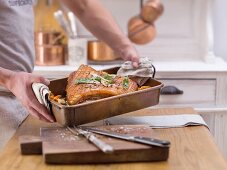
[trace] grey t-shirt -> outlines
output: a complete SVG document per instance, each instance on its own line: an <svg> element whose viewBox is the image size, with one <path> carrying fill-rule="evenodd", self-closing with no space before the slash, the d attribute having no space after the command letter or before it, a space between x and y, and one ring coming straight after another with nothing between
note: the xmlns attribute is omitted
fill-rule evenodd
<svg viewBox="0 0 227 170"><path fill-rule="evenodd" d="M34 65L35 54L34 53L34 32L33 27L34 27L33 4L33 0L0 0L0 67L16 71L21 71L32 72Z"/></svg>

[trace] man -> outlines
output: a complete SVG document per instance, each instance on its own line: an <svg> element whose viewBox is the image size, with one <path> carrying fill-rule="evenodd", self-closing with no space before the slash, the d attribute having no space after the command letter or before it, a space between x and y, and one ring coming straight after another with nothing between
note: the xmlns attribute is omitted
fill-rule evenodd
<svg viewBox="0 0 227 170"><path fill-rule="evenodd" d="M41 120L49 122L54 122L54 118L50 115L44 106L40 105L35 97L31 88L31 83L38 82L48 85L49 81L42 77L31 74L34 66L34 41L33 37L34 33L33 28L33 17L32 0L0 0L0 149L4 144L10 138L17 128L26 117L28 113ZM69 7L77 16L80 20L95 36L109 44L117 53L121 55L123 59L133 61L134 67L138 66L138 54L128 39L121 31L108 11L106 11L98 0L64 0L65 5Z"/></svg>

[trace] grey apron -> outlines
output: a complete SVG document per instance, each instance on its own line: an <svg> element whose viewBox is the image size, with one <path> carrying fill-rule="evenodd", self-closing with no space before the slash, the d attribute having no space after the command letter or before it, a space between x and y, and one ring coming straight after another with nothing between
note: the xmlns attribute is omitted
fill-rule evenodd
<svg viewBox="0 0 227 170"><path fill-rule="evenodd" d="M32 72L34 64L35 55L34 54L34 33L33 26L34 22L33 9L33 0L0 0L0 67L11 70L15 71L19 71ZM8 92L0 86L0 150L13 134L21 123L26 117L27 113L20 103L13 94Z"/></svg>
<svg viewBox="0 0 227 170"><path fill-rule="evenodd" d="M16 98L12 93L0 91L0 150L2 149L7 142L12 136L15 132L16 130L22 122L27 116L28 114L26 110L25 109Z"/></svg>

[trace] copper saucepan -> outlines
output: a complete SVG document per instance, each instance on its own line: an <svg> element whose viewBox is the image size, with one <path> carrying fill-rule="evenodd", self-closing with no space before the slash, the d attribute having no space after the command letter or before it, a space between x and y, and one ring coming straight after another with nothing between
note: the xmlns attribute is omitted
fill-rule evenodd
<svg viewBox="0 0 227 170"><path fill-rule="evenodd" d="M88 59L92 61L111 61L116 60L121 58L116 54L114 52L107 44L101 41L97 40L91 40L89 41L88 42Z"/></svg>
<svg viewBox="0 0 227 170"><path fill-rule="evenodd" d="M35 46L36 54L36 65L44 65L48 66L61 65L65 64L65 57L64 59L65 47L62 45L42 45L38 46Z"/></svg>
<svg viewBox="0 0 227 170"><path fill-rule="evenodd" d="M51 44L61 44L61 41L63 37L61 36L64 35L60 32L54 31L39 31L35 32L35 43L36 45Z"/></svg>
<svg viewBox="0 0 227 170"><path fill-rule="evenodd" d="M62 44L63 36L64 35L60 32L54 31L38 31L36 32L35 33L35 47L36 57L35 64L37 65L48 66L61 65L65 64L65 45Z"/></svg>

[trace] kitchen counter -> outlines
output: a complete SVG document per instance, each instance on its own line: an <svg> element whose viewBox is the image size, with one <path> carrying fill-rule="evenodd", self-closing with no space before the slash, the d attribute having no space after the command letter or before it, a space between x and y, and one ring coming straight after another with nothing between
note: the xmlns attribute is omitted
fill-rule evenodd
<svg viewBox="0 0 227 170"><path fill-rule="evenodd" d="M155 77L162 78L164 73L165 77L167 73L170 77L174 72L174 75L178 76L182 74L198 74L197 77L191 77L194 78L198 78L198 75L199 76L204 78L204 73L215 74L219 73L220 72L227 72L227 66L226 62L223 61L223 59L217 57L213 62L209 63L210 62L198 61L173 61L163 62L165 61L157 62L153 62L153 64L156 68L157 72L157 76ZM38 74L44 76L48 78L60 78L68 76L71 72L72 72L79 68L75 66L65 65L62 65L58 66L35 66L34 71L35 74ZM119 63L108 64L102 63L104 64L98 63L100 64L88 64L92 67L98 70L101 70L109 68L118 67L122 65ZM205 75L206 78L208 76L206 75Z"/></svg>
<svg viewBox="0 0 227 170"><path fill-rule="evenodd" d="M22 170L33 169L43 169L41 170L50 169L57 169L61 170L68 169L66 170L75 169L111 169L140 169L171 170L200 170L198 169L209 170L213 169L217 170L222 169L227 169L227 164L214 142L213 138L211 134L207 128L203 126L199 126L179 128L165 129L155 129L159 134L160 138L166 139L171 141L170 155L168 161L164 162L136 163L107 164L95 165L46 165L43 161L43 157L38 155L30 156L22 156L20 153L18 138L21 135L39 135L39 128L42 126L53 126L53 125L41 122L32 118L33 117L28 117L20 127L16 133L13 137L8 143L0 154L0 159L1 169L18 169ZM165 108L161 109L147 109L134 112L128 114L132 115L141 116L147 115L151 115L182 114L197 114L192 108L177 108L179 109L171 108Z"/></svg>

